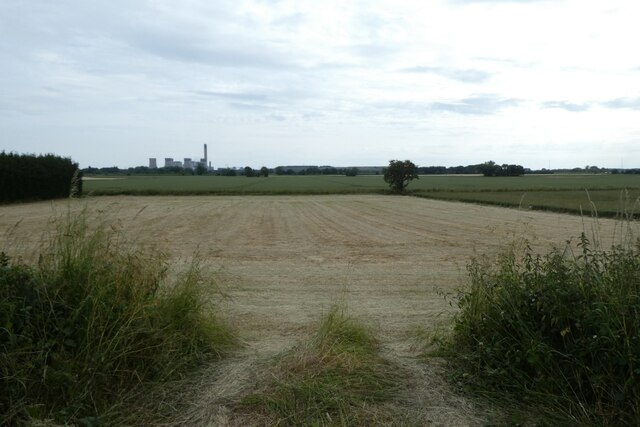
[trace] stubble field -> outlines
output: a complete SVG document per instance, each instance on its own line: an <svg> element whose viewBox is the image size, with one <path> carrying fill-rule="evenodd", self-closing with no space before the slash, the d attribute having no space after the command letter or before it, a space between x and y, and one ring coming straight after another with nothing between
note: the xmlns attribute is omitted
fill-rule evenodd
<svg viewBox="0 0 640 427"><path fill-rule="evenodd" d="M226 367L228 372L212 380L211 386L221 391L205 393L198 398L189 420L200 422L218 417L231 397L250 385L247 372L255 361L290 347L333 302L345 302L351 314L371 325L386 352L430 384L415 384L412 397L417 405L430 410L429 420L444 424L455 414L460 424L472 425L486 421L485 415L473 410L465 400L453 395L438 377L436 367L420 367L414 359L415 331L430 328L446 319L453 310L443 296L466 283L465 267L471 256L492 253L516 238L526 237L540 250L563 245L584 230L590 235L596 223L576 216L474 205L407 197L372 195L321 196L166 196L150 197L120 196L91 198L83 200L31 203L0 207L0 230L7 230L0 238L0 249L10 254L20 253L27 259L33 257L51 225L49 218L66 213L69 205L73 211L87 208L92 215L99 215L139 246L165 251L177 271L197 253L207 268L219 275L222 290L229 297L221 307L245 340L244 354ZM604 244L610 243L617 226L612 220L598 220L598 229ZM232 382L221 387L220 381ZM208 407L205 414L198 407Z"/></svg>

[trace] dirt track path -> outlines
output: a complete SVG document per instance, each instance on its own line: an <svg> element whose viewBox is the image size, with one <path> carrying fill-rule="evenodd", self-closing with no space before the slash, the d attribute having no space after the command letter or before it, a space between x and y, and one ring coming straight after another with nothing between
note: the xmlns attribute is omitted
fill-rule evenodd
<svg viewBox="0 0 640 427"><path fill-rule="evenodd" d="M472 205L405 197L348 196L189 197L105 197L71 202L74 210L87 205L91 211L102 211L107 219L143 245L155 247L168 253L177 262L187 262L197 250L206 264L220 273L231 302L222 307L246 339L250 350L238 359L249 371L261 357L291 345L332 303L345 301L351 313L373 326L387 352L408 361L411 355L408 345L416 328L428 327L446 316L450 308L441 295L465 284L465 264L474 253L492 253L515 237L526 236L538 247L547 248L578 236L585 226L590 234L593 223L574 216ZM0 231L14 229L0 238L0 250L11 244L30 254L40 243L49 218L66 210L67 202L44 202L0 207ZM614 222L601 220L598 227L605 241L614 235ZM458 404L444 398L434 410L447 415ZM444 392L423 391L422 400L442 397ZM460 424L475 424L476 417L471 416ZM449 417L439 418L435 412L431 422Z"/></svg>

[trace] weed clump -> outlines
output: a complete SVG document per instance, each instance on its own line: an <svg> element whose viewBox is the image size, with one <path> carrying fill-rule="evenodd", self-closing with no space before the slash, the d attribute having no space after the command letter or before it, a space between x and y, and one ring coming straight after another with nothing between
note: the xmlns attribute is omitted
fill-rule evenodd
<svg viewBox="0 0 640 427"><path fill-rule="evenodd" d="M335 305L324 318L314 336L285 356L279 361L272 381L258 393L251 395L244 399L244 406L256 408L264 413L270 424L285 425L372 425L380 417L385 418L384 411L377 411L376 405L388 400L397 386L397 375L389 364L378 354L377 343L365 327L346 315L345 309Z"/></svg>
<svg viewBox="0 0 640 427"><path fill-rule="evenodd" d="M12 262L4 252L0 258L0 398L0 424L15 424L31 420L49 420L61 423L94 423L103 421L110 408L122 401L123 397L140 386L172 378L207 357L218 355L234 341L230 329L205 306L209 302L204 290L208 282L197 263L172 283L166 283L168 264L162 254L142 253L126 246L107 225L90 225L86 212L76 216L70 214L59 225L53 240L43 251L35 265Z"/></svg>
<svg viewBox="0 0 640 427"><path fill-rule="evenodd" d="M460 294L457 301L460 311L455 317L453 334L444 348L454 363L457 380L474 390L493 396L508 395L550 410L551 414L560 415L571 422L611 425L638 425L640 420L640 243L601 250L582 234L578 246L578 255L569 249L555 250L544 256L537 255L525 244L522 252L513 247L501 254L497 261L473 260L469 266L472 287Z"/></svg>

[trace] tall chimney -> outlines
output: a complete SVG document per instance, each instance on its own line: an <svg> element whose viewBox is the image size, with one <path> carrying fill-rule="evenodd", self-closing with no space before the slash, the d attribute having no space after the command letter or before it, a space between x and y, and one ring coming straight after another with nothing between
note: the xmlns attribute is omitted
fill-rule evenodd
<svg viewBox="0 0 640 427"><path fill-rule="evenodd" d="M204 153L205 167L208 163L207 158L207 144L204 144Z"/></svg>

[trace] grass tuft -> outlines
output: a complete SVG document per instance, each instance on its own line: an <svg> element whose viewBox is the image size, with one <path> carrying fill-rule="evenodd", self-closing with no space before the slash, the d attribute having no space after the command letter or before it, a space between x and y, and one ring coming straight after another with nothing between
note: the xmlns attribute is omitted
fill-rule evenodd
<svg viewBox="0 0 640 427"><path fill-rule="evenodd" d="M347 315L344 307L334 306L323 319L316 334L279 361L272 381L260 392L246 397L243 404L265 414L268 423L279 425L372 425L378 419L388 417L377 405L389 399L398 386L398 379L392 366L379 355L376 341L365 327Z"/></svg>
<svg viewBox="0 0 640 427"><path fill-rule="evenodd" d="M109 409L123 400L126 395L139 387L173 378L211 355L219 355L235 341L229 328L207 307L210 282L196 263L173 283L167 283L168 263L162 254L141 252L125 244L122 237L105 224L95 222L85 213L69 215L58 223L57 231L50 244L43 250L36 265L13 262L5 253L0 259L0 382L0 424L12 424L37 420L48 420L60 423L104 422Z"/></svg>
<svg viewBox="0 0 640 427"><path fill-rule="evenodd" d="M640 419L640 242L617 246L605 251L582 234L576 254L570 248L553 251L543 256L535 254L527 244L511 247L494 260L474 260L469 267L471 287L459 295L453 333L445 349L455 368L455 380L474 392L498 399L525 402L557 419L561 417L566 424L639 425Z"/></svg>

